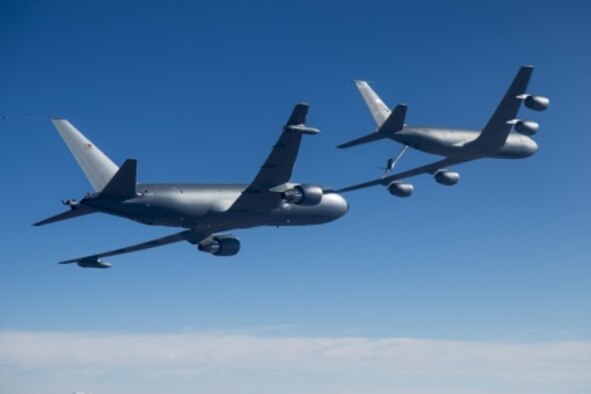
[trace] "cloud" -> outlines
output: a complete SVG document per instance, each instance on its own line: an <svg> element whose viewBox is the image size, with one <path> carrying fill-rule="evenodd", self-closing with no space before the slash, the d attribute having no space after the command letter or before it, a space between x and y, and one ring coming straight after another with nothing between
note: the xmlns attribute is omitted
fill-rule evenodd
<svg viewBox="0 0 591 394"><path fill-rule="evenodd" d="M452 393L575 393L591 391L591 342L510 343L504 342L475 342L402 338L320 337L277 337L212 333L131 334L80 332L23 332L5 331L0 334L0 392L48 394L70 392L79 386L98 394L175 392L180 393L310 393Z"/></svg>

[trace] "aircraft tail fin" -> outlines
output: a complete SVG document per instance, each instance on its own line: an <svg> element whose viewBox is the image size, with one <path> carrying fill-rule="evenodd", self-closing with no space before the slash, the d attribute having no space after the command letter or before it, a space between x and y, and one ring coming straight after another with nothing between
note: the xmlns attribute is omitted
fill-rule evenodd
<svg viewBox="0 0 591 394"><path fill-rule="evenodd" d="M52 122L61 136L95 191L101 191L109 182L118 170L118 168L107 156L68 121L64 119L52 119Z"/></svg>
<svg viewBox="0 0 591 394"><path fill-rule="evenodd" d="M403 129L407 108L407 106L403 104L399 104L394 109L388 116L378 129L378 131L339 145L338 148L343 149L383 139L388 138L393 134Z"/></svg>
<svg viewBox="0 0 591 394"><path fill-rule="evenodd" d="M407 110L407 106L404 104L398 104L394 109L389 115L385 122L380 126L379 131L386 134L390 134L395 133L403 129Z"/></svg>
<svg viewBox="0 0 591 394"><path fill-rule="evenodd" d="M99 197L128 199L136 196L137 174L137 161L133 159L127 159L124 163L111 179L102 190L99 194Z"/></svg>
<svg viewBox="0 0 591 394"><path fill-rule="evenodd" d="M359 90L373 117L378 127L378 128L382 126L386 120L390 115L390 110L386 105L370 86L367 81L362 81L356 80L354 82Z"/></svg>

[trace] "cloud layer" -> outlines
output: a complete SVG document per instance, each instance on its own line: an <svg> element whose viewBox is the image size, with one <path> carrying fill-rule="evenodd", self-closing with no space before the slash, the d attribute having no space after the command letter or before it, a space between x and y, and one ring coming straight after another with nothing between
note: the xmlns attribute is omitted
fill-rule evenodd
<svg viewBox="0 0 591 394"><path fill-rule="evenodd" d="M129 334L92 333L23 332L0 332L0 393L61 394L79 390L96 394L207 393L226 394L258 393L356 394L407 393L578 393L591 392L591 342L514 343L496 342L478 342L392 338L375 339L358 337L340 338L275 337L216 333Z"/></svg>

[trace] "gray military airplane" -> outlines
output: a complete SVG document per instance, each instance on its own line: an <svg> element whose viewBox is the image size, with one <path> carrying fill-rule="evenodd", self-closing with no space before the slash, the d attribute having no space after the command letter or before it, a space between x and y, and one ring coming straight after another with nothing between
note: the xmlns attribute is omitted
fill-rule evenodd
<svg viewBox="0 0 591 394"><path fill-rule="evenodd" d="M108 268L112 265L100 259L182 241L197 245L198 249L216 256L232 256L239 252L240 242L234 235L221 233L229 230L262 226L295 226L327 223L343 216L348 211L348 204L343 197L318 185L294 183L290 181L303 134L317 135L320 130L306 126L308 104L297 104L272 151L252 182L244 185L234 184L217 185L205 184L137 184L137 160L129 159L119 168L99 149L65 119L52 119L53 123L96 192L86 194L80 201L70 200L62 201L70 210L33 224L38 226L97 212L101 212L133 220L145 224L185 228L184 230L165 237L123 248L64 261L59 264L76 263L79 267L92 268Z"/></svg>
<svg viewBox="0 0 591 394"><path fill-rule="evenodd" d="M426 173L432 174L437 182L444 185L455 185L459 180L459 173L447 169L450 166L482 158L516 159L529 157L538 151L538 145L530 137L538 131L539 126L536 122L518 119L517 114L522 102L529 108L536 111L543 111L549 106L549 98L526 93L528 83L533 71L533 66L522 66L491 118L482 130L465 130L442 128L406 126L405 121L407 106L403 104L397 105L391 112L366 81L355 81L377 125L376 132L337 146L342 149L383 139L389 139L403 144L402 150L395 159L388 160L385 174L381 178L337 190L339 193L379 185L386 186L391 194L401 197L409 197L414 189L412 185L400 180ZM445 158L430 164L388 176L409 146L428 153L445 156Z"/></svg>

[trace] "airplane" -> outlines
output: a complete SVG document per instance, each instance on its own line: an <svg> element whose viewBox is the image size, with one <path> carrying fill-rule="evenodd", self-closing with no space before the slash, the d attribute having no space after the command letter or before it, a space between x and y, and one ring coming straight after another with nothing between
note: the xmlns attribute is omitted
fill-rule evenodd
<svg viewBox="0 0 591 394"><path fill-rule="evenodd" d="M400 197L408 197L414 192L414 186L401 180L426 173L433 175L436 182L449 186L457 184L460 178L459 173L448 169L448 167L473 160L484 158L517 159L529 157L538 151L538 145L531 137L539 130L539 124L533 121L518 119L517 114L522 102L529 108L535 111L544 111L549 105L549 99L545 97L526 93L528 84L533 71L533 66L527 65L521 67L491 118L482 130L466 130L443 128L409 126L405 124L407 105L399 104L391 112L366 81L354 81L369 109L377 125L377 129L372 133L337 146L342 149L384 139L389 139L400 143L404 146L395 159L388 160L385 173L381 178L336 190L340 193L380 185L385 186L391 194ZM419 167L392 175L388 175L409 147L428 153L444 156L441 160Z"/></svg>
<svg viewBox="0 0 591 394"><path fill-rule="evenodd" d="M319 134L319 130L305 125L309 105L300 103L296 105L278 140L252 182L248 184L137 184L137 160L127 159L119 168L93 143L65 119L51 119L54 125L88 179L95 191L87 194L80 201L64 200L69 210L33 224L38 226L99 212L130 219L143 224L184 228L180 232L154 240L118 249L63 261L58 264L68 264L75 263L82 268L110 268L111 264L100 259L103 258L184 241L197 246L198 250L217 256L234 256L240 251L240 240L233 235L224 233L229 230L265 226L297 226L327 223L340 218L348 211L348 203L340 194L317 185L291 182L292 171L299 151L302 136Z"/></svg>

